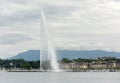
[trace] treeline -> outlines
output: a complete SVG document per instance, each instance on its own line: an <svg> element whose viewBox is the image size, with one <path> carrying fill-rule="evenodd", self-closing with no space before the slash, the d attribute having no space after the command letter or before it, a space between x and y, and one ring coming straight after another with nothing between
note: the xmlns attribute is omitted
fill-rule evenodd
<svg viewBox="0 0 120 83"><path fill-rule="evenodd" d="M40 61L26 61L23 59L7 60L4 60L0 59L0 68L10 69L14 68L15 69L19 68L24 69L30 70L31 69L39 69L40 67Z"/></svg>
<svg viewBox="0 0 120 83"><path fill-rule="evenodd" d="M0 68L3 69L1 68L10 69L23 69L24 71L24 69L28 70L35 69L40 69L40 61L39 60L37 61L26 61L23 59L8 60L4 60L0 59ZM107 63L117 62L115 63L120 63L120 59L113 57L101 57L103 58L91 59L83 59L81 58L70 60L68 58L64 58L58 62L61 63L94 63L92 62L96 63L100 63L98 62L104 63L109 62ZM51 62L47 61L42 63L44 64L43 67L45 69L46 69L51 66L50 65L49 63Z"/></svg>
<svg viewBox="0 0 120 83"><path fill-rule="evenodd" d="M120 63L120 59L113 57L105 57L107 58L103 58L89 59L85 59L81 58L70 60L68 58L64 58L60 61L63 63L71 63L76 62L80 63L81 62L85 63L98 62L100 61L105 62L116 62Z"/></svg>

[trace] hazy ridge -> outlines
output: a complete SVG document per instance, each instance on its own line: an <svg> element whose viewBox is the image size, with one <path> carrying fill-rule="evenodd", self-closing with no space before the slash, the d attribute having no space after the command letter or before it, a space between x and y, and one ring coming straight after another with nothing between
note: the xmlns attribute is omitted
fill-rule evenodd
<svg viewBox="0 0 120 83"><path fill-rule="evenodd" d="M115 57L120 58L120 52L111 52L100 50L60 50L56 51L57 56L58 54L58 59L65 58L71 59L82 58L94 58L106 56L111 56ZM39 58L40 52L39 50L30 50L20 53L17 55L9 59L24 59L30 61L31 61L34 60L32 61L39 60L40 56Z"/></svg>

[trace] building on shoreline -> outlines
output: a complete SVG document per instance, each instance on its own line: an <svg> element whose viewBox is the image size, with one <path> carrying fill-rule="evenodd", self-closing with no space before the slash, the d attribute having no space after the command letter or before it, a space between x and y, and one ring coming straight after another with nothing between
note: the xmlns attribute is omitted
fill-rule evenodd
<svg viewBox="0 0 120 83"><path fill-rule="evenodd" d="M63 58L63 59L59 61L59 65L62 70L71 71L87 71L96 70L94 71L99 70L105 70L114 71L118 70L116 71L120 70L120 59L119 59L115 57L99 57L95 59L83 59L81 58L70 60L66 58ZM15 71L19 70L17 71L23 71L25 70L28 71L26 70L31 71L35 71L40 70L40 61L27 61L20 59L16 60L0 60L0 69L2 70Z"/></svg>
<svg viewBox="0 0 120 83"><path fill-rule="evenodd" d="M70 62L64 62L64 61L60 64L64 70L80 71L82 70L86 71L91 70L120 70L120 60L114 57L100 57L96 59L77 59Z"/></svg>

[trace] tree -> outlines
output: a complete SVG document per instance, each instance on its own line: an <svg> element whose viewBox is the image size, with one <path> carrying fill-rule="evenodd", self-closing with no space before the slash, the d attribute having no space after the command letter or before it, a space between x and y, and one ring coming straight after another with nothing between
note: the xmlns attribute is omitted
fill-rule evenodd
<svg viewBox="0 0 120 83"><path fill-rule="evenodd" d="M69 63L73 61L69 60L67 59L69 58L64 58L60 61L62 62L65 63Z"/></svg>
<svg viewBox="0 0 120 83"><path fill-rule="evenodd" d="M28 63L24 63L26 64L21 64L21 68L23 68L29 70L32 68L30 64Z"/></svg>

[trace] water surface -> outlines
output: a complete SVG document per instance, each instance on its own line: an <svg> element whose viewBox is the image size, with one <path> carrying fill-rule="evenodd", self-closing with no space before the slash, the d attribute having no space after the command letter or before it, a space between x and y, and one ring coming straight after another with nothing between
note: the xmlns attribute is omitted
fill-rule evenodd
<svg viewBox="0 0 120 83"><path fill-rule="evenodd" d="M58 73L50 72L0 72L0 83L119 83L120 81L120 73L118 72L62 72Z"/></svg>

